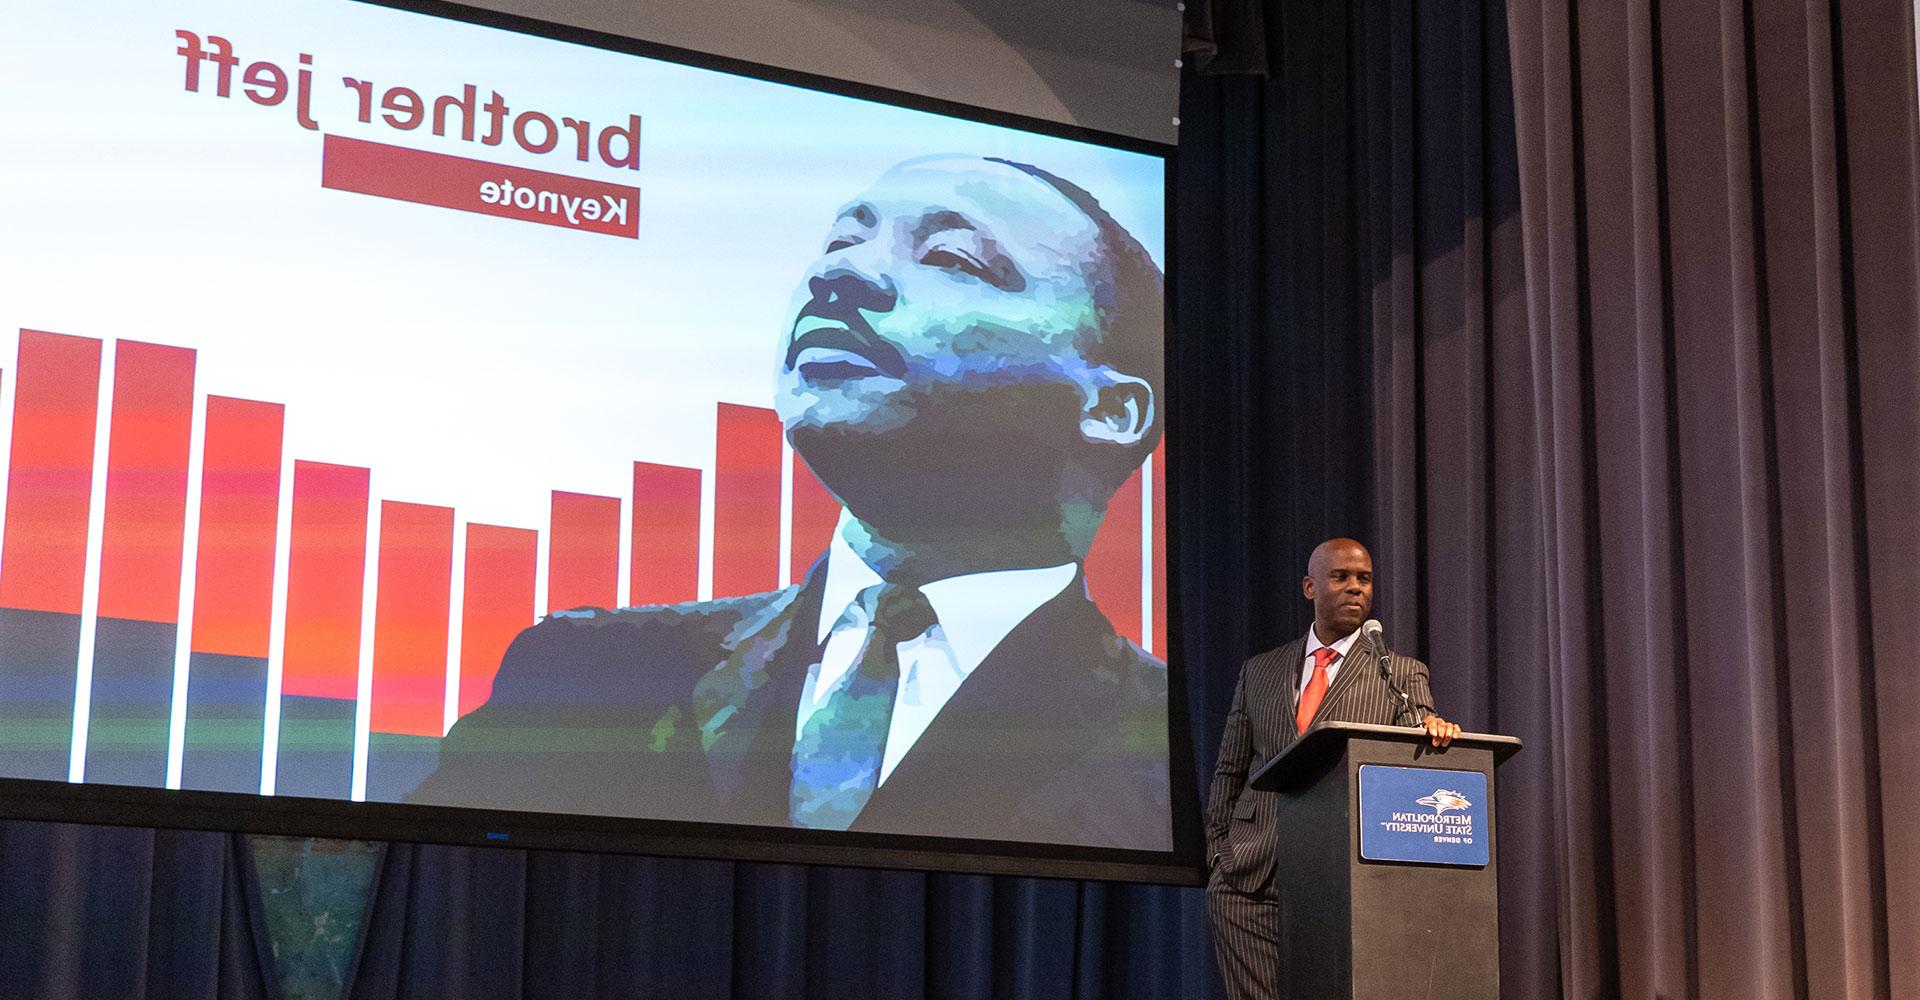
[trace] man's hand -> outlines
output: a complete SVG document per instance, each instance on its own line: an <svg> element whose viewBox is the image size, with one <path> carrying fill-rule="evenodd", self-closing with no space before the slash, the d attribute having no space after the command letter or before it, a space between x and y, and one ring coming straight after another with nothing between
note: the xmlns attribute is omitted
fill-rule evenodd
<svg viewBox="0 0 1920 1000"><path fill-rule="evenodd" d="M1434 747L1447 747L1461 732L1461 727L1448 721L1437 715L1428 715L1423 722Z"/></svg>

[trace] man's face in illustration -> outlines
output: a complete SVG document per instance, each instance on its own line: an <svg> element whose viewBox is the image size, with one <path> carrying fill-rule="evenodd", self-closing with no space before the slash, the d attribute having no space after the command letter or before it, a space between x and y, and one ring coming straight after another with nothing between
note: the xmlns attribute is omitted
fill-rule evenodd
<svg viewBox="0 0 1920 1000"><path fill-rule="evenodd" d="M1099 298L1114 276L1098 224L1055 186L1015 166L982 159L942 158L902 163L841 209L796 294L792 325L782 343L776 406L794 446L825 483L859 512L858 495L900 490L903 474L947 495L989 470L999 491L974 498L987 505L1059 500L1061 472L1089 449L1137 446L1154 424L1152 389L1145 381L1087 358L1104 333Z"/></svg>

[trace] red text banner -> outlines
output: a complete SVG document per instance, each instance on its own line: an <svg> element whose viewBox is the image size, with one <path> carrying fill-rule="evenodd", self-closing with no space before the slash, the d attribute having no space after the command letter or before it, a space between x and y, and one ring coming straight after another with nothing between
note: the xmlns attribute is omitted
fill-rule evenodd
<svg viewBox="0 0 1920 1000"><path fill-rule="evenodd" d="M640 191L636 188L332 135L325 136L321 187L627 238L637 240Z"/></svg>

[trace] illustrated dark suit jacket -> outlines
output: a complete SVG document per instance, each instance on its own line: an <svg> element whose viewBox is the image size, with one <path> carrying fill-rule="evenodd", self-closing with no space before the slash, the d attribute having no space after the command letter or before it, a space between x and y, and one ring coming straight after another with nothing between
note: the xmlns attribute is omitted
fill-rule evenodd
<svg viewBox="0 0 1920 1000"><path fill-rule="evenodd" d="M821 653L816 640L824 559L804 584L759 595L672 606L567 612L550 618L518 635L505 656L488 702L456 723L442 744L439 768L407 797L409 801L470 807L787 826L791 756L797 707L806 675ZM1076 581L1014 628L956 692L859 814L852 830L1170 850L1165 666L1116 634Z"/></svg>
<svg viewBox="0 0 1920 1000"><path fill-rule="evenodd" d="M1305 636L1250 658L1243 665L1225 727L1216 770L1209 793L1207 835L1209 860L1217 876L1235 890L1253 894L1267 888L1279 848L1275 821L1276 793L1245 788L1248 775L1289 747L1298 737L1295 721L1305 649ZM1377 658L1360 638L1351 647L1313 720L1391 725L1413 723L1399 711L1399 700L1380 676ZM1391 675L1422 715L1434 711L1427 665L1416 659L1389 653Z"/></svg>

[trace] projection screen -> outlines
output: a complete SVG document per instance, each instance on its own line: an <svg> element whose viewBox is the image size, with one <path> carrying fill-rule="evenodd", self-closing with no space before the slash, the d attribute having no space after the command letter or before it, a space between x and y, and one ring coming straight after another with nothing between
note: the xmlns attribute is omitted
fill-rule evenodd
<svg viewBox="0 0 1920 1000"><path fill-rule="evenodd" d="M0 457L0 812L24 816L711 856L1185 880L1197 862L1186 729L1169 675L1165 349L1168 149L451 6L327 1L5 4L0 53Z"/></svg>

